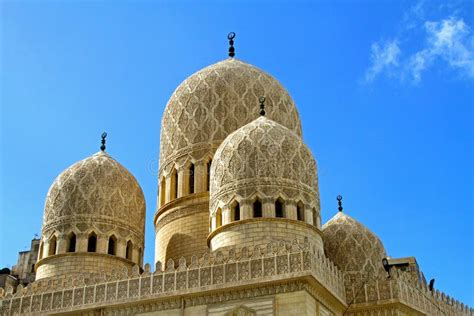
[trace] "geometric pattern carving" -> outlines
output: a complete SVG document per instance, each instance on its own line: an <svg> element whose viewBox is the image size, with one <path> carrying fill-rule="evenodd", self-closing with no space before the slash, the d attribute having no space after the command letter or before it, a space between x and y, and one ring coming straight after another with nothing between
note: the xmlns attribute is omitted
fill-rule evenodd
<svg viewBox="0 0 474 316"><path fill-rule="evenodd" d="M50 188L46 199L43 223L43 232L57 225L67 223L74 223L84 221L92 223L98 220L103 222L116 223L128 228L143 238L145 221L145 202L143 193L138 183L132 174L119 163L105 152L101 151L85 159L76 163L61 173L54 181Z"/></svg>
<svg viewBox="0 0 474 316"><path fill-rule="evenodd" d="M188 154L195 154L212 156L214 149L231 133L259 116L258 98L265 96L265 109L269 118L283 125L301 136L301 129L299 117L293 101L283 86L274 78L260 69L231 57L205 68L187 78L174 92L170 98L163 114L160 145L160 177L163 168L175 158ZM197 160L203 157L192 157Z"/></svg>
<svg viewBox="0 0 474 316"><path fill-rule="evenodd" d="M227 137L218 148L214 157L211 167L210 204L211 215L219 207L218 202L226 203L231 196L238 195L245 199L250 198L259 190L260 198L270 197L275 199L282 194L287 197L301 198L307 203L319 208L317 170L316 163L309 148L304 144L300 136L265 116L262 116L252 122L242 127Z"/></svg>
<svg viewBox="0 0 474 316"><path fill-rule="evenodd" d="M347 289L355 289L354 296L364 293L363 289L359 290L360 287L367 283L374 282L380 277L384 277L386 273L383 268L382 260L386 255L384 247L378 237L363 225L349 216L342 212L338 212L333 218L324 225L322 230L323 234L324 250L327 257L344 272L345 285Z"/></svg>

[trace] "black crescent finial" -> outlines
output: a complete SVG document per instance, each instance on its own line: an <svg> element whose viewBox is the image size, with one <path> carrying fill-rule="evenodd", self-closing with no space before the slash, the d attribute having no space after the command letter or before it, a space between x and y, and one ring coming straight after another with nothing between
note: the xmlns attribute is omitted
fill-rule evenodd
<svg viewBox="0 0 474 316"><path fill-rule="evenodd" d="M106 141L107 133L105 132L103 132L101 136L101 148L100 146L101 151L105 151L106 147Z"/></svg>
<svg viewBox="0 0 474 316"><path fill-rule="evenodd" d="M233 45L234 45L234 39L236 35L234 32L230 32L227 37L229 41L229 50L228 54L232 59L235 55L235 49Z"/></svg>
<svg viewBox="0 0 474 316"><path fill-rule="evenodd" d="M265 116L266 112L265 111L265 103L264 105L266 98L263 96L262 95L259 99L260 105L260 114L261 116Z"/></svg>
<svg viewBox="0 0 474 316"><path fill-rule="evenodd" d="M343 211L342 202L342 196L340 195L337 196L338 206L338 211L341 212Z"/></svg>

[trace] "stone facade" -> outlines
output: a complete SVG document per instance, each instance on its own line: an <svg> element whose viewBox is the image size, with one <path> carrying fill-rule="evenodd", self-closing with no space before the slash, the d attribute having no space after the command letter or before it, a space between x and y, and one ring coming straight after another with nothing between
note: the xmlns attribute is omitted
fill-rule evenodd
<svg viewBox="0 0 474 316"><path fill-rule="evenodd" d="M15 276L18 280L19 284L26 285L34 281L36 277L35 264L37 261L39 252L40 244L40 239L35 238L31 240L30 246L30 250L19 252L17 264L14 266L12 268L11 274Z"/></svg>
<svg viewBox="0 0 474 316"><path fill-rule="evenodd" d="M153 274L147 264L142 274L137 266L129 269L116 270L109 274L93 277L87 275L38 281L26 288L20 286L16 289L0 290L0 315L28 314L85 315L316 315L474 315L474 311L438 291L432 292L425 287L413 285L402 273L396 272L392 278L378 281L373 289L378 299L374 302L369 294L365 294L349 306L346 302L343 275L319 250L308 242L299 243L295 241L290 244L283 242L270 244L264 248L258 247L250 250L246 248L236 249L225 254L219 251L212 255L206 254L200 258L193 257L189 264L183 257L176 266L171 259L164 270L159 264ZM363 293L370 293L369 285L365 285Z"/></svg>

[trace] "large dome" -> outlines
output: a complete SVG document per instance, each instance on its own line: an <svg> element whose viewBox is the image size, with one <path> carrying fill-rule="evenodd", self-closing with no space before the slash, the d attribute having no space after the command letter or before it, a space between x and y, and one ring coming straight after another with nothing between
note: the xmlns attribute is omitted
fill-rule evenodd
<svg viewBox="0 0 474 316"><path fill-rule="evenodd" d="M289 128L301 136L300 119L293 101L283 86L274 78L265 72L253 66L233 58L229 58L205 68L187 78L173 93L164 111L162 122L160 148L160 172L169 163L187 154L193 155L192 159L198 160L209 154L211 149L211 158L213 152L228 134L258 117L258 99L262 96L266 96L266 110L269 118Z"/></svg>
<svg viewBox="0 0 474 316"><path fill-rule="evenodd" d="M345 273L347 285L355 284L375 279L383 274L383 270L382 259L387 256L384 247L382 243L376 235L363 225L351 217L339 211L336 215L323 226L323 235L324 249L326 256L338 266Z"/></svg>
<svg viewBox="0 0 474 316"><path fill-rule="evenodd" d="M322 250L322 240L319 228L319 199L316 163L309 149L303 142L301 137L286 127L263 116L262 116L233 132L222 142L215 154L210 172L210 205L211 233L208 237L208 243L212 251L238 246L253 247L275 241L284 240L288 241L309 239L311 243Z"/></svg>
<svg viewBox="0 0 474 316"><path fill-rule="evenodd" d="M63 223L79 223L83 221L100 225L102 223L113 223L118 226L132 231L139 237L143 238L145 221L145 202L143 193L138 183L132 174L103 150L85 159L76 163L61 173L52 184L47 195L43 220L43 231L47 231L51 227Z"/></svg>
<svg viewBox="0 0 474 316"><path fill-rule="evenodd" d="M219 147L215 154L211 168L211 182L210 187L211 211L219 207L219 203L226 203L228 199L235 195L244 199L250 198L258 191L262 198L270 197L275 198L281 196L296 201L300 200L306 204L315 207L319 210L318 184L316 163L309 149L303 142L301 137L284 126L264 116L262 116L252 122L242 127L227 137Z"/></svg>

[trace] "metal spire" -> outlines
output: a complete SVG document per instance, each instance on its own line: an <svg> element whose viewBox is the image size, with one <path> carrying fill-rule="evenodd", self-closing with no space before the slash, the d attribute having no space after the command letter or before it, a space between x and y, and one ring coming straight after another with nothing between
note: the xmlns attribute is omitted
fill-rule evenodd
<svg viewBox="0 0 474 316"><path fill-rule="evenodd" d="M260 114L261 116L265 116L266 112L265 111L265 105L264 103L266 99L263 95L262 97L259 98L260 106Z"/></svg>
<svg viewBox="0 0 474 316"><path fill-rule="evenodd" d="M230 32L227 37L229 41L229 52L228 54L232 59L235 55L235 49L233 45L234 45L234 39L236 35L234 32Z"/></svg>
<svg viewBox="0 0 474 316"><path fill-rule="evenodd" d="M107 133L105 132L103 132L101 136L101 148L100 146L101 151L105 151L106 147L106 141Z"/></svg>
<svg viewBox="0 0 474 316"><path fill-rule="evenodd" d="M341 212L343 211L342 202L342 196L340 195L337 196L338 206L338 211Z"/></svg>

